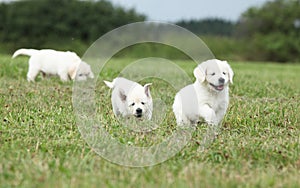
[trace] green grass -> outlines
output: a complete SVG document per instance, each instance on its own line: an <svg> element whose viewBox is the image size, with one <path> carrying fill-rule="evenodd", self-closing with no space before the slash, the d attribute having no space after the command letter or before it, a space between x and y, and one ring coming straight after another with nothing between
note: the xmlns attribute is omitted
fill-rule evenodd
<svg viewBox="0 0 300 188"><path fill-rule="evenodd" d="M300 64L290 64L230 62L235 72L234 83L231 87L231 98L230 105L219 134L212 144L200 152L199 147L206 125L201 125L196 129L191 140L186 147L173 157L163 163L151 167L135 168L126 167L111 163L97 155L88 145L81 136L76 124L72 103L72 82L64 83L55 78L51 78L43 80L39 78L35 84L26 82L27 62L28 58L18 58L12 61L9 56L0 55L0 187L146 187L299 187L300 155L299 137L300 133L300 87L299 80ZM104 78L110 80L130 61L129 59L114 60L106 66L96 87L97 103L96 109L103 119L105 129L121 142L146 146L160 142L165 137L171 135L175 128L175 120L170 108L176 91L172 89L166 89L168 83L153 79L152 93L154 97L160 97L161 92L167 96L161 97L166 105L166 117L158 129L147 135L133 133L122 126L115 120L111 110L109 97L110 92L100 81ZM192 71L195 65L188 61L176 61L178 65L185 70L192 79Z"/></svg>

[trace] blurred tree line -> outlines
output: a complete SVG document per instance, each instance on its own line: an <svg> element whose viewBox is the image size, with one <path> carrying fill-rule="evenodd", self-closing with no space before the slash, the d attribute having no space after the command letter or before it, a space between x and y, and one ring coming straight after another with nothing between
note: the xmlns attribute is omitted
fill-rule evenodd
<svg viewBox="0 0 300 188"><path fill-rule="evenodd" d="M107 32L120 26L130 23L145 20L146 16L136 13L133 9L129 10L126 10L120 7L114 7L109 1L90 1L68 0L22 0L20 1L15 1L0 4L0 42L9 45L6 47L15 49L21 47L26 47L39 48L43 47L70 48L83 43L87 45L93 42Z"/></svg>
<svg viewBox="0 0 300 188"><path fill-rule="evenodd" d="M208 35L227 36L231 36L234 31L235 24L233 22L215 18L208 18L210 19L194 20L188 20L190 21L183 20L175 23L178 25L185 28L198 35Z"/></svg>
<svg viewBox="0 0 300 188"><path fill-rule="evenodd" d="M199 35L204 36L203 39L216 55L225 58L229 57L235 59L247 60L266 61L291 62L300 62L300 0L275 0L266 2L262 7L251 7L241 15L237 23L227 21L218 19L193 20L187 21L181 21L176 24L186 28Z"/></svg>
<svg viewBox="0 0 300 188"><path fill-rule="evenodd" d="M252 48L248 48L248 59L258 59L263 60L284 62L289 61L296 62L300 62L300 0L277 0L273 1L266 2L262 7L254 7L249 9L241 15L241 17L235 29L235 36L239 39L244 41Z"/></svg>
<svg viewBox="0 0 300 188"><path fill-rule="evenodd" d="M93 0L88 1L72 0L24 0L20 1L14 1L0 4L0 52L12 53L16 49L21 47L34 48L52 48L64 50L72 50L82 54L89 46L93 42L104 34L120 26L130 23L145 20L145 16L136 12L132 9L126 10L120 7L113 6L110 2ZM291 62L300 62L300 0L273 0L266 3L260 7L252 7L242 14L237 22L233 22L220 19L188 20L178 21L176 24L185 28L200 36L216 56L218 58L233 60L245 60ZM153 55L154 52L164 54L164 57L173 57L180 58L181 54L174 55L174 51L168 47L141 45L144 49L129 49L127 55L137 56L141 53L149 53L144 55Z"/></svg>

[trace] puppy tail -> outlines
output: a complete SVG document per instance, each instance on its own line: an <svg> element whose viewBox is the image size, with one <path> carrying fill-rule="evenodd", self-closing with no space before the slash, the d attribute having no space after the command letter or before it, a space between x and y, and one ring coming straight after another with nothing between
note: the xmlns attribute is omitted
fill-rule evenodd
<svg viewBox="0 0 300 188"><path fill-rule="evenodd" d="M113 82L105 81L104 79L104 82L108 87L112 89L113 87L114 89L114 83Z"/></svg>
<svg viewBox="0 0 300 188"><path fill-rule="evenodd" d="M20 49L16 51L15 51L12 57L13 58L14 58L20 55L24 55L31 56L37 53L39 50L31 49Z"/></svg>

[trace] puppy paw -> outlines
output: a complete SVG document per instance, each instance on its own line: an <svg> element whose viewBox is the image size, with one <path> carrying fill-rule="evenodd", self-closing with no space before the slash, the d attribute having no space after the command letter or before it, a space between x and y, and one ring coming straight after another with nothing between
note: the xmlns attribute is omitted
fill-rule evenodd
<svg viewBox="0 0 300 188"><path fill-rule="evenodd" d="M219 124L219 120L218 122L217 119L205 119L205 120L208 125L214 125L214 126Z"/></svg>

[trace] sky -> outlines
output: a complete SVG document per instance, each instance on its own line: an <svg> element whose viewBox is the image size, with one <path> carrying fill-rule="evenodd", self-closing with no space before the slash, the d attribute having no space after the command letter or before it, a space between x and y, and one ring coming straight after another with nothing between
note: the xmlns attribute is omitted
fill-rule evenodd
<svg viewBox="0 0 300 188"><path fill-rule="evenodd" d="M107 0L115 5L120 6L127 9L133 8L139 13L143 14L147 16L147 20L152 21L159 21L174 22L182 20L213 18L222 18L226 20L232 21L236 21L240 18L238 17L249 8L253 6L261 6L266 2L271 0ZM10 0L0 0L0 2L7 1L12 1Z"/></svg>
<svg viewBox="0 0 300 188"><path fill-rule="evenodd" d="M238 17L249 8L253 6L260 6L270 0L108 0L115 5L118 5L125 8L133 8L139 13L141 13L147 16L148 20L157 21L175 22L183 19L187 20L192 19L219 18L221 18L232 21L236 21L240 18Z"/></svg>

